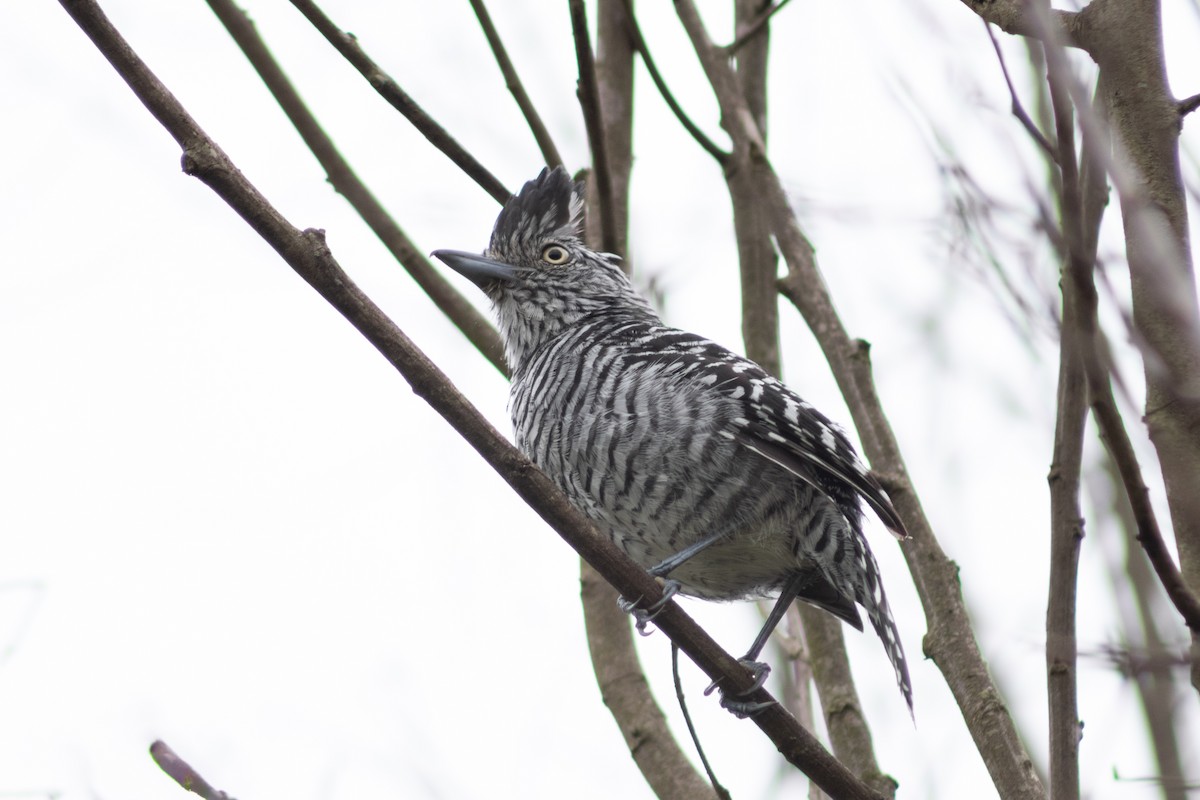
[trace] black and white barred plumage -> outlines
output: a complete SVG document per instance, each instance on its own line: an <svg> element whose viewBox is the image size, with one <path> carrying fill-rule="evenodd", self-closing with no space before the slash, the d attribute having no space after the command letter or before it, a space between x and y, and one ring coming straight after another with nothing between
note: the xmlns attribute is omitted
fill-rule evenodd
<svg viewBox="0 0 1200 800"><path fill-rule="evenodd" d="M518 447L563 488L572 502L633 559L649 569L703 539L717 540L669 571L683 593L712 600L770 597L790 585L803 598L861 629L860 605L883 643L907 703L913 705L907 664L873 556L862 533L861 497L899 538L905 531L886 494L858 457L844 434L825 416L755 364L702 337L665 326L619 268L616 257L588 250L581 240L582 194L564 169L544 170L504 206L484 256L442 250L434 254L481 286L492 299L513 374L509 405Z"/></svg>

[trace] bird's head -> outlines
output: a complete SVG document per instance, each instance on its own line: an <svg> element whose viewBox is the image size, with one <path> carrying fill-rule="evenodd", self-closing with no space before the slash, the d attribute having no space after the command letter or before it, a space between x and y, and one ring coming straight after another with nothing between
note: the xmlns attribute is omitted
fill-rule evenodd
<svg viewBox="0 0 1200 800"><path fill-rule="evenodd" d="M479 286L492 300L511 367L516 370L535 349L591 314L603 311L653 314L647 304L631 285L614 255L592 251L583 244L584 185L574 182L563 167L543 171L508 200L495 223L488 248L482 255L462 251L438 250L432 254Z"/></svg>

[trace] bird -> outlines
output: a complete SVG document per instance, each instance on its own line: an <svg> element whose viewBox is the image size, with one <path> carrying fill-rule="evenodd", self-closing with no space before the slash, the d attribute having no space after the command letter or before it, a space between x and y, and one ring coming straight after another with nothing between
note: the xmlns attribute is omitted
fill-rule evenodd
<svg viewBox="0 0 1200 800"><path fill-rule="evenodd" d="M759 365L702 336L667 326L622 270L618 255L591 250L584 241L584 187L561 166L544 170L504 203L483 253L438 249L431 254L478 286L491 301L511 373L509 407L516 444L613 543L664 583L664 601L675 593L714 601L778 598L743 661L762 685L770 666L756 660L774 628L794 600L809 602L862 631L861 607L882 642L904 700L912 712L912 688L903 647L863 525L865 503L899 540L908 535L886 492L837 425ZM722 697L722 704L742 716L759 710L757 706ZM657 609L641 609L643 623Z"/></svg>

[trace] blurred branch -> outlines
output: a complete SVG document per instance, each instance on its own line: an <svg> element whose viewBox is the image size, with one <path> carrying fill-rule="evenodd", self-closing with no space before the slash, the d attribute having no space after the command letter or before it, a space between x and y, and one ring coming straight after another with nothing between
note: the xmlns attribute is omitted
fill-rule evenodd
<svg viewBox="0 0 1200 800"><path fill-rule="evenodd" d="M747 18L737 24L738 31L735 40L725 47L726 52L730 57L734 55L764 29L774 15L785 7L792 0L781 0L773 5L769 5L769 0L767 7L755 16ZM736 14L741 18L744 2L738 2ZM750 6L755 4L756 0L751 0ZM763 2L757 2L757 5L762 6ZM753 8L748 9L753 13Z"/></svg>
<svg viewBox="0 0 1200 800"><path fill-rule="evenodd" d="M578 78L577 93L582 108L592 159L592 173L600 215L601 247L603 251L616 254L620 252L613 195L612 177L598 88L594 58L590 42L584 0L568 0L578 67Z"/></svg>
<svg viewBox="0 0 1200 800"><path fill-rule="evenodd" d="M724 56L709 38L692 0L676 0L676 8L720 103L723 121L742 146L750 147L757 163L758 189L771 213L771 229L790 271L780 282L780 290L797 306L820 345L849 408L867 455L893 500L911 537L901 545L930 623L924 649L942 671L1001 797L1044 800L1045 791L981 655L961 595L957 566L942 551L925 516L874 387L866 343L852 341L837 314L816 265L813 249L799 226L777 174L773 171L757 132L748 123L752 118Z"/></svg>
<svg viewBox="0 0 1200 800"><path fill-rule="evenodd" d="M1023 107L1012 81L1003 52L990 24L984 20L984 25L996 53L1011 100L1010 111L1022 125L1030 136L1043 150L1053 162L1058 163L1059 157L1055 147L1045 137Z"/></svg>
<svg viewBox="0 0 1200 800"><path fill-rule="evenodd" d="M1195 94L1177 103L1178 112L1181 118L1184 117L1200 108L1200 94Z"/></svg>
<svg viewBox="0 0 1200 800"><path fill-rule="evenodd" d="M431 117L388 75L370 58L359 44L356 37L339 29L312 0L291 0L293 4L348 62L363 75L373 88L411 123L429 141L500 204L506 202L510 194L500 181L468 152L443 128Z"/></svg>
<svg viewBox="0 0 1200 800"><path fill-rule="evenodd" d="M1075 12L1055 10L1046 15L1050 24L1045 24L1039 17L1040 13L1024 0L960 0L987 23L993 24L1007 33L1031 37L1036 39L1056 41L1071 47L1083 47L1087 32L1086 28L1087 18L1085 12Z"/></svg>
<svg viewBox="0 0 1200 800"><path fill-rule="evenodd" d="M689 117L679 104L667 85L650 52L632 9L632 0L624 0L631 34L635 47L660 95L682 126L704 150L720 164L724 166L730 156L713 142Z"/></svg>
<svg viewBox="0 0 1200 800"><path fill-rule="evenodd" d="M183 788L207 800L233 800L224 791L216 790L189 764L182 759L164 741L156 740L149 749L151 755L156 764L170 777Z"/></svg>
<svg viewBox="0 0 1200 800"><path fill-rule="evenodd" d="M259 35L255 25L233 0L208 0L210 7L238 45L325 171L332 187L343 196L437 306L502 374L508 375L503 345L491 323L439 273L408 237L357 175L310 111Z"/></svg>
<svg viewBox="0 0 1200 800"><path fill-rule="evenodd" d="M1119 672L1134 682L1141 703L1162 782L1164 800L1188 800L1182 787L1185 783L1176 725L1177 696L1171 667L1191 665L1186 653L1173 654L1166 645L1158 629L1156 612L1162 596L1161 590L1139 547L1134 544L1136 524L1113 458L1104 459L1104 471L1109 490L1092 492L1096 498L1108 495L1113 518L1125 534L1122 541L1123 567L1112 557L1107 559L1122 631L1120 652L1106 653Z"/></svg>
<svg viewBox="0 0 1200 800"><path fill-rule="evenodd" d="M416 394L429 403L558 534L625 597L637 597L649 605L663 599L660 584L595 529L555 485L508 441L455 389L448 379L354 283L335 260L319 230L294 228L243 175L124 41L93 0L60 0L61 5L118 72L142 103L182 147L184 171L205 183L251 226L311 286L338 311L400 372ZM770 738L784 756L834 796L848 800L878 800L879 795L861 783L761 688L754 690L753 675L726 652L673 601L666 602L654 623L713 680L719 681L726 691L746 695L749 702L769 704L753 721Z"/></svg>
<svg viewBox="0 0 1200 800"><path fill-rule="evenodd" d="M553 167L562 165L563 161L545 125L524 88L488 12L483 0L469 0L503 76L507 87L522 113L538 145L547 166Z"/></svg>
<svg viewBox="0 0 1200 800"><path fill-rule="evenodd" d="M1112 132L1112 156L1107 166L1119 199L1131 283L1134 321L1142 341L1146 392L1144 419L1158 457L1180 561L1178 574L1165 554L1154 554L1157 544L1153 536L1147 552L1168 575L1166 589L1178 607L1196 610L1195 596L1200 592L1200 465L1200 308L1189 237L1188 213L1179 157L1180 116L1167 82L1161 12L1156 0L1094 0L1083 13L1091 14L1088 52L1099 67L1105 105ZM1200 631L1195 613L1184 615L1193 633L1193 686L1200 692ZM1089 126L1103 127L1098 115L1085 116L1086 98L1081 91L1076 98L1086 136Z"/></svg>

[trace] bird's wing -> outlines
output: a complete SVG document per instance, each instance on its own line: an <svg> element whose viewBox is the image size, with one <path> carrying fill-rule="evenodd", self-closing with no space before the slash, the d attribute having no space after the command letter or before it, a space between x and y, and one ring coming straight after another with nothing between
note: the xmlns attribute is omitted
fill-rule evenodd
<svg viewBox="0 0 1200 800"><path fill-rule="evenodd" d="M749 450L771 461L824 493L846 510L854 499L846 487L862 497L888 528L900 539L907 537L904 526L882 487L856 453L843 430L778 380L767 374L761 367L702 337L681 332L655 337L660 359L678 364L677 379L703 391L716 392L737 403L741 413L733 418L725 434Z"/></svg>

